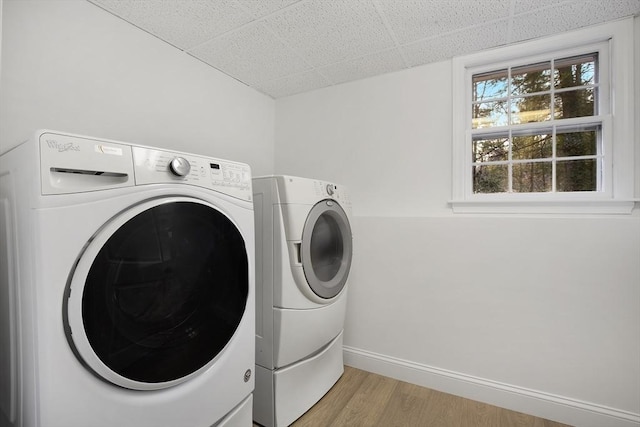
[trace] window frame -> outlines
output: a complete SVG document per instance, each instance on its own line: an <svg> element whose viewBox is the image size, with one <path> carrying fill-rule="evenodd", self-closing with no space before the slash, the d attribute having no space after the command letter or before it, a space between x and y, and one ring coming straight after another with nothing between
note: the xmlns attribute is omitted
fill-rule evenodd
<svg viewBox="0 0 640 427"><path fill-rule="evenodd" d="M455 213L611 213L618 214L631 213L634 207L633 191L634 179L634 110L633 17L596 26L454 58L452 62L453 88L453 150L453 198L449 203ZM598 51L600 68L599 103L596 115L590 116L588 120L601 123L602 131L604 158L603 166L604 180L601 191L586 192L516 193L473 193L471 144L472 140L471 110L472 100L472 76L476 74L549 60L574 56ZM536 123L531 127L559 125L558 121Z"/></svg>

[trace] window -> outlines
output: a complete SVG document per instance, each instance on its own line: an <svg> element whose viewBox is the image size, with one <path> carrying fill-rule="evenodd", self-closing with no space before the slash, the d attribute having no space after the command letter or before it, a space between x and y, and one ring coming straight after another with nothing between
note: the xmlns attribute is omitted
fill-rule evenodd
<svg viewBox="0 0 640 427"><path fill-rule="evenodd" d="M633 63L624 56L633 57L633 22L629 19L574 32L454 59L454 158L454 198L451 203L455 212L553 212L628 213L633 207L633 78Z"/></svg>
<svg viewBox="0 0 640 427"><path fill-rule="evenodd" d="M472 185L474 193L601 191L602 185L603 156L601 131L603 122L598 116L599 64L597 51L583 56L558 59L472 75L471 129Z"/></svg>

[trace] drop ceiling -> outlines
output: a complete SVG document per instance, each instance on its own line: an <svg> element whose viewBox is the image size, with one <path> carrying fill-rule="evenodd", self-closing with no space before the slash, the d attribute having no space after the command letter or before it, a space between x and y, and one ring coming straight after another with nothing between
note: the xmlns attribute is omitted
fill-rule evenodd
<svg viewBox="0 0 640 427"><path fill-rule="evenodd" d="M422 65L481 50L562 32L640 13L640 0L88 0L96 5L253 88L274 98L281 97Z"/></svg>

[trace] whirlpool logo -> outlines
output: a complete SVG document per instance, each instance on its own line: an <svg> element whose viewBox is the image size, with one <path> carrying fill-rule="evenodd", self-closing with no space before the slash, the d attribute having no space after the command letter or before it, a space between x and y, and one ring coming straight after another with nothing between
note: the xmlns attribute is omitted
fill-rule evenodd
<svg viewBox="0 0 640 427"><path fill-rule="evenodd" d="M47 145L50 149L54 149L60 152L76 151L80 151L80 149L79 145L76 145L72 143L61 143L55 140L51 140L49 139L47 140L46 141Z"/></svg>

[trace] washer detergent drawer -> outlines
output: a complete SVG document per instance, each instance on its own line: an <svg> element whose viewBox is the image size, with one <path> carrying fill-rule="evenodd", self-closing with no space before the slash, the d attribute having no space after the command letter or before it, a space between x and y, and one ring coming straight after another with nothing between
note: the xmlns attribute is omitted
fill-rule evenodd
<svg viewBox="0 0 640 427"><path fill-rule="evenodd" d="M284 367L309 356L323 347L337 336L343 330L346 310L347 297L341 297L332 304L321 308L301 310L274 308L274 368Z"/></svg>

